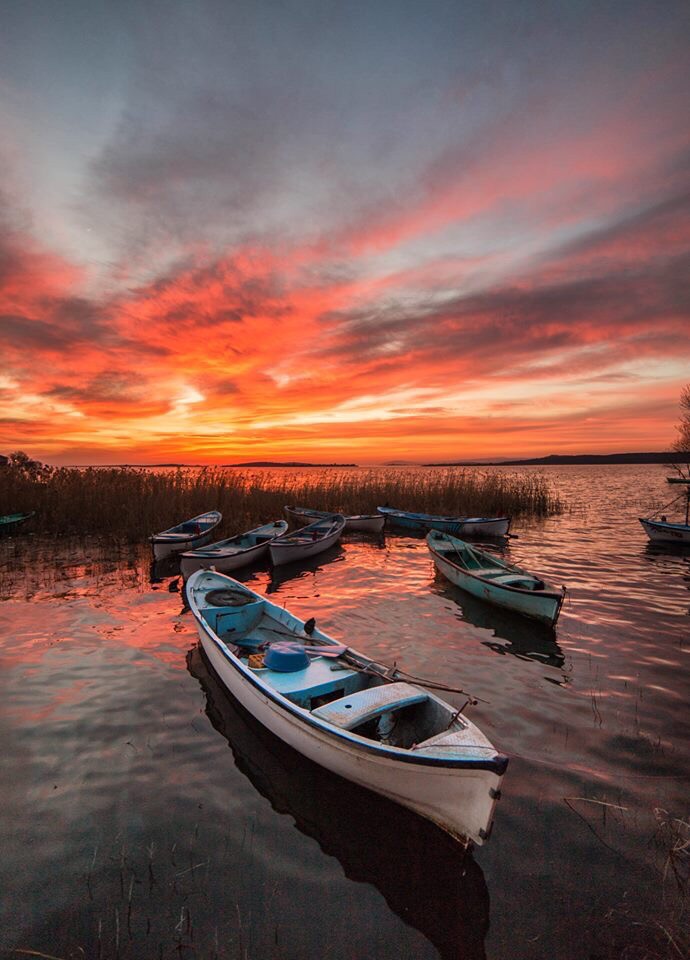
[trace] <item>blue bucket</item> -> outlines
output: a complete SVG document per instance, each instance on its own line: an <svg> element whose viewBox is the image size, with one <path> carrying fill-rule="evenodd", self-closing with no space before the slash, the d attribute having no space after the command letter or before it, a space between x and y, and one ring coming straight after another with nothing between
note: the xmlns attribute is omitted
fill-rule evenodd
<svg viewBox="0 0 690 960"><path fill-rule="evenodd" d="M268 668L280 672L293 672L305 669L309 664L309 657L300 643L293 641L278 641L270 645L267 649L264 656L264 665Z"/></svg>

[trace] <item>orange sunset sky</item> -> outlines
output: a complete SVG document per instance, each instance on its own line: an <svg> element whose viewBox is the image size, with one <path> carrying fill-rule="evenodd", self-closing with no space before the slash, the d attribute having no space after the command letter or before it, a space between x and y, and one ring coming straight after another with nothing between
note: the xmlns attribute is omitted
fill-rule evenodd
<svg viewBox="0 0 690 960"><path fill-rule="evenodd" d="M529 457L549 454L668 449L674 439L680 389L690 378L690 9L685 3L327 3L17 3L3 9L0 49L0 452L22 449L48 463L233 462L258 459L357 462Z"/></svg>

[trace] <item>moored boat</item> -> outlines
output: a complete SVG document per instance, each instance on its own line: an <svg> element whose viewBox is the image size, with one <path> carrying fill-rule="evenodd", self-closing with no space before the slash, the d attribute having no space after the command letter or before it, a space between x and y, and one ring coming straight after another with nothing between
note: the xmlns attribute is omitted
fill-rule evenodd
<svg viewBox="0 0 690 960"><path fill-rule="evenodd" d="M639 518L640 523L650 539L655 542L671 542L682 545L690 545L690 525L687 523L674 523L663 520L655 520L643 518Z"/></svg>
<svg viewBox="0 0 690 960"><path fill-rule="evenodd" d="M690 478L686 478L681 476L677 476L673 477L669 476L666 479L669 484L683 484L690 485Z"/></svg>
<svg viewBox="0 0 690 960"><path fill-rule="evenodd" d="M336 543L343 531L346 522L342 515L329 515L325 517L269 543L269 549L272 563L276 566L293 562L317 555Z"/></svg>
<svg viewBox="0 0 690 960"><path fill-rule="evenodd" d="M216 510L212 510L192 518L166 530L152 536L150 540L156 560L178 553L195 549L208 543L212 540L213 532L221 522L222 514Z"/></svg>
<svg viewBox="0 0 690 960"><path fill-rule="evenodd" d="M565 595L565 587L557 588L519 567L508 563L459 539L439 531L431 531L427 536L427 543L437 569L449 580L462 589L493 604L541 621L553 626L557 622Z"/></svg>
<svg viewBox="0 0 690 960"><path fill-rule="evenodd" d="M34 516L35 512L31 511L32 512L23 512L0 516L0 533L6 532L10 533L27 520Z"/></svg>
<svg viewBox="0 0 690 960"><path fill-rule="evenodd" d="M221 573L198 570L187 580L187 597L206 657L226 688L253 716L282 740L328 770L383 795L428 818L455 836L481 844L488 838L501 783L509 760L496 750L484 734L455 707L419 685L406 682L404 672L386 667L333 640L322 631Z"/></svg>
<svg viewBox="0 0 690 960"><path fill-rule="evenodd" d="M376 509L393 525L418 532L427 532L433 529L448 533L454 536L463 536L480 538L503 537L507 536L510 528L511 518L507 517L496 517L492 518L478 517L467 517L432 515L394 509L387 506L380 506Z"/></svg>
<svg viewBox="0 0 690 960"><path fill-rule="evenodd" d="M371 514L345 515L345 530L363 532L381 532L385 524L385 517L378 513ZM299 524L310 523L316 520L334 516L332 513L297 506L285 505L284 511L289 520Z"/></svg>
<svg viewBox="0 0 690 960"><path fill-rule="evenodd" d="M288 529L288 523L283 520L268 523L236 536L209 544L202 548L182 553L180 557L180 569L185 579L198 569L207 569L212 566L218 571L225 572L237 569L261 559L268 554L270 542L285 534Z"/></svg>
<svg viewBox="0 0 690 960"><path fill-rule="evenodd" d="M655 542L671 542L681 545L690 545L690 485L682 496L686 500L685 522L669 522L666 516L662 515L658 521L651 518L638 518L649 538ZM678 497L671 503L675 503L682 498Z"/></svg>

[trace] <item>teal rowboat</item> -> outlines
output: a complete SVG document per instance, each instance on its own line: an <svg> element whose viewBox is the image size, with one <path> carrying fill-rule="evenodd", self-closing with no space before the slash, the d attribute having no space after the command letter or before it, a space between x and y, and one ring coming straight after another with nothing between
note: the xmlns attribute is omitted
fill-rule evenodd
<svg viewBox="0 0 690 960"><path fill-rule="evenodd" d="M34 511L26 513L16 513L8 515L0 516L0 532L13 532L15 527L34 516Z"/></svg>
<svg viewBox="0 0 690 960"><path fill-rule="evenodd" d="M566 587L557 588L519 567L508 563L494 556L448 534L431 530L426 539L436 567L448 580L475 596L486 601L541 621L553 626L557 622L566 592Z"/></svg>

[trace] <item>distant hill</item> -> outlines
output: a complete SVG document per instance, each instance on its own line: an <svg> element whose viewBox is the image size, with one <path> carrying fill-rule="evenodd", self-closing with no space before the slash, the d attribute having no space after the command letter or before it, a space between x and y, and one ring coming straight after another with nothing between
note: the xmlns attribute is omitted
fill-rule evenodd
<svg viewBox="0 0 690 960"><path fill-rule="evenodd" d="M533 465L545 465L628 464L660 464L685 463L690 460L690 453L666 452L639 452L637 453L623 453L604 455L587 454L573 455L551 455L539 458L517 460L475 461L461 461L428 463L423 466L473 466L508 465L512 466Z"/></svg>
<svg viewBox="0 0 690 960"><path fill-rule="evenodd" d="M284 462L262 461L250 461L239 463L221 465L226 468L237 467L358 467L357 463L320 463L298 462Z"/></svg>

